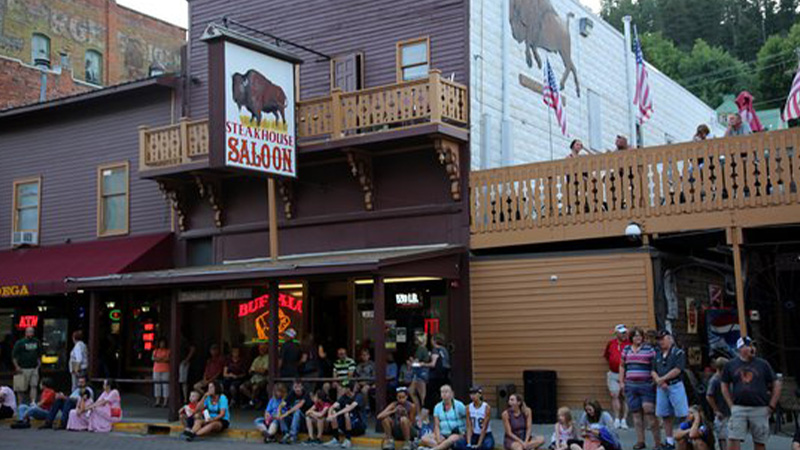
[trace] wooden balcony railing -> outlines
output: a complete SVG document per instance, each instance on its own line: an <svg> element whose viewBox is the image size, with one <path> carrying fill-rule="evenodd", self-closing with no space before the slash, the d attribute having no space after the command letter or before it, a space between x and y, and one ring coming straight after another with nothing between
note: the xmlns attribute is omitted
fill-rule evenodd
<svg viewBox="0 0 800 450"><path fill-rule="evenodd" d="M155 128L139 127L140 137L140 170L145 170L171 167L196 162L207 161L209 144L208 127L208 119L196 120L191 120L184 118L177 124L164 126Z"/></svg>
<svg viewBox="0 0 800 450"><path fill-rule="evenodd" d="M328 96L301 101L297 105L296 116L298 143L305 144L326 140L331 140L428 123L444 123L467 128L469 107L467 87L442 78L439 70L432 70L428 78L350 92L335 90ZM140 127L140 170L163 169L208 160L208 121L182 119L180 123L156 128Z"/></svg>
<svg viewBox="0 0 800 450"><path fill-rule="evenodd" d="M466 86L441 78L440 70L432 70L428 78L348 92L334 89L330 95L298 102L297 115L298 138L302 142L336 139L361 134L411 126L423 123L441 122L463 127L468 126L468 114L469 106Z"/></svg>
<svg viewBox="0 0 800 450"><path fill-rule="evenodd" d="M471 239L473 248L478 248L618 236L622 236L627 225L632 222L641 225L645 233L662 233L689 230L772 225L800 222L800 128L745 136L687 143L473 172L470 176Z"/></svg>

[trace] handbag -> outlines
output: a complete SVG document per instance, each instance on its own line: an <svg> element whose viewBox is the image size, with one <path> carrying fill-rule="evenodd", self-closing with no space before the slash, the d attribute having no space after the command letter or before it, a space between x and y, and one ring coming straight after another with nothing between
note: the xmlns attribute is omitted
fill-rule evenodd
<svg viewBox="0 0 800 450"><path fill-rule="evenodd" d="M110 410L111 417L114 418L121 418L121 408L113 408L113 406Z"/></svg>

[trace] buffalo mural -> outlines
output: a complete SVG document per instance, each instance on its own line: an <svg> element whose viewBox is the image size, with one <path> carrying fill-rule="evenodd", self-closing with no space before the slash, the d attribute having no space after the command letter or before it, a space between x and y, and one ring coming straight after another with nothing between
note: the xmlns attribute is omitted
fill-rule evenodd
<svg viewBox="0 0 800 450"><path fill-rule="evenodd" d="M532 67L532 58L534 58L540 70L543 64L537 52L537 47L551 52L559 54L565 66L565 71L559 83L562 91L570 73L573 75L576 86L576 92L580 97L580 91L576 68L571 59L571 40L569 30L569 20L575 15L571 13L567 15L566 22L562 21L549 0L510 0L509 19L513 37L516 41L525 44L526 60L528 67Z"/></svg>
<svg viewBox="0 0 800 450"><path fill-rule="evenodd" d="M262 74L254 69L250 69L245 74L235 73L232 77L232 89L234 101L241 111L242 106L249 111L256 125L260 125L263 113L274 114L277 125L279 117L285 126L285 111L287 100L285 93L281 87L273 83Z"/></svg>

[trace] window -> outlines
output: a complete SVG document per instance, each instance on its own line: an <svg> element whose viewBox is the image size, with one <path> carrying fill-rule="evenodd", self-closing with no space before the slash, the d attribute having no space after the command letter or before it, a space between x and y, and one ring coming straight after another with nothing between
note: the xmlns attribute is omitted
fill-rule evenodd
<svg viewBox="0 0 800 450"><path fill-rule="evenodd" d="M87 50L85 56L85 81L98 85L102 83L102 55L98 52L94 50Z"/></svg>
<svg viewBox="0 0 800 450"><path fill-rule="evenodd" d="M592 150L601 150L603 146L602 143L602 100L599 94L591 90L588 90L588 101L589 145Z"/></svg>
<svg viewBox="0 0 800 450"><path fill-rule="evenodd" d="M345 92L352 92L363 88L363 54L359 53L352 53L334 57L331 61L331 88L338 88Z"/></svg>
<svg viewBox="0 0 800 450"><path fill-rule="evenodd" d="M187 240L187 266L193 267L210 265L214 265L213 246L213 239L210 237Z"/></svg>
<svg viewBox="0 0 800 450"><path fill-rule="evenodd" d="M397 82L408 81L427 77L430 66L430 58L429 51L430 43L429 38L426 37L397 43Z"/></svg>
<svg viewBox="0 0 800 450"><path fill-rule="evenodd" d="M129 166L128 162L101 166L98 169L98 236L104 236L128 234L128 174Z"/></svg>
<svg viewBox="0 0 800 450"><path fill-rule="evenodd" d="M18 232L28 231L33 232L38 232L40 222L39 218L40 214L40 192L41 178L33 178L31 179L21 180L14 182L13 215L13 231Z"/></svg>
<svg viewBox="0 0 800 450"><path fill-rule="evenodd" d="M48 68L50 67L50 39L45 34L35 33L32 36L32 41L31 50L32 54L31 58L32 62L35 66L44 66Z"/></svg>

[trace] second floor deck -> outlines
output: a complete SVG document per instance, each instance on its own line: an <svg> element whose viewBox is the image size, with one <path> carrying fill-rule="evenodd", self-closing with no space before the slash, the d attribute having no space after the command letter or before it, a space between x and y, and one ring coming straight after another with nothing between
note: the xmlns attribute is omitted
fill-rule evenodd
<svg viewBox="0 0 800 450"><path fill-rule="evenodd" d="M551 242L624 236L626 227L634 222L647 234L734 227L756 227L800 223L800 128L672 145L471 172L470 179L471 247L476 249Z"/></svg>
<svg viewBox="0 0 800 450"><path fill-rule="evenodd" d="M429 76L421 79L347 92L336 89L326 96L299 101L296 107L296 130L299 149L322 145L346 147L366 136L388 140L396 137L392 132L421 130L424 125L438 124L467 131L469 124L469 112L468 92L465 86L443 78L438 70L432 70ZM209 149L208 120L183 118L179 123L154 128L140 127L140 172L161 169L193 170L207 166Z"/></svg>

